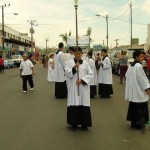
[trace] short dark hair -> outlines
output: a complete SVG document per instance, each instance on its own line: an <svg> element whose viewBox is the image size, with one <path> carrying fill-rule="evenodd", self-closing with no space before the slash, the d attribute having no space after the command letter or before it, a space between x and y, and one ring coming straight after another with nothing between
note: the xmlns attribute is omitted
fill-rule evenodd
<svg viewBox="0 0 150 150"><path fill-rule="evenodd" d="M107 49L103 49L100 51L107 53Z"/></svg>
<svg viewBox="0 0 150 150"><path fill-rule="evenodd" d="M74 47L69 47L69 51L70 50L74 52L75 51Z"/></svg>
<svg viewBox="0 0 150 150"><path fill-rule="evenodd" d="M93 55L93 53L94 52L90 51L86 54L88 54L88 56L90 56L91 59Z"/></svg>
<svg viewBox="0 0 150 150"><path fill-rule="evenodd" d="M64 46L64 45L61 41L58 45L59 48L63 48Z"/></svg>
<svg viewBox="0 0 150 150"><path fill-rule="evenodd" d="M137 56L138 57L141 55L139 54L144 54L144 52L140 50L135 50L133 53L133 57L135 60Z"/></svg>
<svg viewBox="0 0 150 150"><path fill-rule="evenodd" d="M75 47L75 52L78 51L80 51L82 54L82 50L81 47Z"/></svg>

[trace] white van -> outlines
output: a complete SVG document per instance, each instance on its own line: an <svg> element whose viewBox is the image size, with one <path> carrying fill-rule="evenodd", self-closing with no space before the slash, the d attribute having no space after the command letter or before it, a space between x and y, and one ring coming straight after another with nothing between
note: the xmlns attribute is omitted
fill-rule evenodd
<svg viewBox="0 0 150 150"><path fill-rule="evenodd" d="M22 60L23 62L23 59L21 55L12 55L11 59L14 61L15 66L19 67L21 62Z"/></svg>

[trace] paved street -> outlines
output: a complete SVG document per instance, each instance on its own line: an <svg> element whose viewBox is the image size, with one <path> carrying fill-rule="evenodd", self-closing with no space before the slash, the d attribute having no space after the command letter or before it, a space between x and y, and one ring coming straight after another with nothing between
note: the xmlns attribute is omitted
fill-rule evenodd
<svg viewBox="0 0 150 150"><path fill-rule="evenodd" d="M55 99L54 94L54 83L47 83L47 69L41 67L43 66L39 64L35 66L35 77L34 75L35 91L28 91L26 94L22 93L22 82L19 76L19 68L9 69L5 70L5 74L3 75L0 74L0 150L150 150L150 134L149 127L147 126L143 135L141 131L130 129L130 124L126 121L126 117L128 102L124 101L124 84L120 85L119 82L119 77L116 75L113 76L114 82L114 94L112 98L108 99L101 99L98 97L94 99L91 99L91 109L92 113L93 127L88 131L76 130L78 131L72 131L67 127L66 120L66 99Z"/></svg>

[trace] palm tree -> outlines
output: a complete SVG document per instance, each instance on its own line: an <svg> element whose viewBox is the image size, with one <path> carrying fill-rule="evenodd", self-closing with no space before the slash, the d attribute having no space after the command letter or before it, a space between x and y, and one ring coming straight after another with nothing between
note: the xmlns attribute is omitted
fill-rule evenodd
<svg viewBox="0 0 150 150"><path fill-rule="evenodd" d="M86 36L89 36L89 47L90 45L93 41L94 40L90 37L92 32L92 28L90 27L88 27L87 31Z"/></svg>
<svg viewBox="0 0 150 150"><path fill-rule="evenodd" d="M58 35L63 38L62 39L67 45L67 37L70 36L71 36L71 31L70 29L69 34L65 33L66 34L62 34Z"/></svg>

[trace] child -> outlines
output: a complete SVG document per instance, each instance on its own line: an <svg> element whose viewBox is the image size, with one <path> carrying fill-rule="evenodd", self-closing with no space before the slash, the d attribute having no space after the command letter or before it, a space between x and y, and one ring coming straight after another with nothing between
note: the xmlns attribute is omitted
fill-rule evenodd
<svg viewBox="0 0 150 150"><path fill-rule="evenodd" d="M79 49L75 51L75 58L69 61L66 68L66 73L68 84L68 88L67 107L67 123L72 126L72 129L75 130L77 129L78 125L81 125L83 130L87 130L89 129L87 128L92 126L91 116L90 105L90 86L88 85L90 81L93 77L93 73L88 63L85 61L81 59L82 55L82 50L79 46L78 48Z"/></svg>
<svg viewBox="0 0 150 150"><path fill-rule="evenodd" d="M128 121L131 121L131 128L140 129L144 128L146 123L149 121L148 108L148 101L150 93L150 85L148 80L144 72L143 68L141 64L144 58L144 55L142 51L135 51L133 54L134 61L128 69L126 75L126 81L125 96L125 100L127 100L129 101L129 105L128 109L127 118Z"/></svg>

